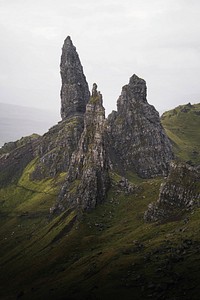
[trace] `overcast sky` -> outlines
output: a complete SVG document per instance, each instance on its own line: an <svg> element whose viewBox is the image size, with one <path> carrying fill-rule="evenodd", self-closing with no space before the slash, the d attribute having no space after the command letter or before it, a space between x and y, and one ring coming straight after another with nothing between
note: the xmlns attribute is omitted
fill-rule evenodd
<svg viewBox="0 0 200 300"><path fill-rule="evenodd" d="M128 83L129 79L134 73L146 80L148 89L148 101L161 111L189 102L194 103L200 102L200 0L194 0L72 0L0 0L0 35L1 39L0 52L0 102L12 103L40 108L47 108L53 110L58 114L60 109L60 87L61 83L59 69L61 50L65 37L70 35L80 57L88 83L91 87L94 81L103 95L104 104L107 113L116 108L116 101L121 91L122 86Z"/></svg>

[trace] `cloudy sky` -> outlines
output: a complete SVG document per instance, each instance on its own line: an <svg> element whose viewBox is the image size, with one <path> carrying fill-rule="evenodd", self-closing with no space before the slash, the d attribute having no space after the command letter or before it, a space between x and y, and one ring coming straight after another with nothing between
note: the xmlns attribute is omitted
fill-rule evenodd
<svg viewBox="0 0 200 300"><path fill-rule="evenodd" d="M60 103L60 81L59 69L61 50L64 40L69 34L77 49L90 87L96 81L99 89L103 95L104 103L107 113L116 108L116 101L121 91L121 87L126 84L134 73L146 80L148 88L148 101L161 111L189 102L194 103L200 102L200 0L194 0L72 0L0 0L0 34L1 38L0 57L0 102L11 103L40 108L47 108L53 110L59 115Z"/></svg>

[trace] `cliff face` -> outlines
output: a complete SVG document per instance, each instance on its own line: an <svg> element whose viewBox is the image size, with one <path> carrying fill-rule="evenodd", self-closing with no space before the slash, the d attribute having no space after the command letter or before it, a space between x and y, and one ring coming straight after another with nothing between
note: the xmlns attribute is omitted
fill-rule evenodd
<svg viewBox="0 0 200 300"><path fill-rule="evenodd" d="M93 88L92 95L86 107L86 110L84 122L84 129L77 148L72 156L68 174L66 182L62 188L61 191L58 203L53 210L58 208L64 210L66 206L77 206L84 210L89 210L95 207L99 203L103 202L105 200L110 181L108 173L109 169L108 157L105 139L105 110L102 104L102 95L97 90L97 85L94 83Z"/></svg>
<svg viewBox="0 0 200 300"><path fill-rule="evenodd" d="M199 206L200 202L200 171L198 167L193 167L184 163L176 163L171 163L171 167L169 175L165 183L161 186L160 191L159 198L156 202L149 205L148 209L145 213L144 217L145 221L150 222L161 221L165 221L172 218L176 218L180 216L187 211L188 211L195 207Z"/></svg>
<svg viewBox="0 0 200 300"><path fill-rule="evenodd" d="M153 106L149 105L146 99L146 82L135 75L130 78L129 84L124 86L117 102L117 112L113 112L108 118L108 126L110 145L110 156L113 167L122 171L134 170L143 178L147 178L159 175L166 175L169 167L169 163L173 157L171 145L160 122L159 114L158 113Z"/></svg>

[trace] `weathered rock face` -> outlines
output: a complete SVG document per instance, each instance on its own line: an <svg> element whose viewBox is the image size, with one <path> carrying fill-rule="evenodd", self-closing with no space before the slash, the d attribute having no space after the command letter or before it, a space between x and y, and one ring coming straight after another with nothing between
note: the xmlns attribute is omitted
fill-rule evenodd
<svg viewBox="0 0 200 300"><path fill-rule="evenodd" d="M60 72L62 81L61 94L61 115L62 119L72 116L77 115L84 114L86 109L86 105L90 97L89 89L88 86L78 54L76 51L76 49L72 43L71 38L68 36L65 40L63 45L62 52L60 67Z"/></svg>
<svg viewBox="0 0 200 300"><path fill-rule="evenodd" d="M146 82L135 75L130 78L129 84L124 86L121 94L117 102L117 112L112 112L108 118L108 129L110 145L110 158L113 168L117 168L122 173L129 170L135 170L140 177L147 178L153 177L159 175L166 175L169 167L169 163L173 157L172 148L168 139L160 122L159 114L152 105L149 105L146 99Z"/></svg>
<svg viewBox="0 0 200 300"><path fill-rule="evenodd" d="M49 129L49 130L42 138L40 143L39 143L36 155L40 158L39 159L34 171L31 175L31 178L38 180L49 177L55 177L59 173L67 171L69 167L72 154L77 148L78 143L84 127L84 120L83 116L76 116L66 119Z"/></svg>
<svg viewBox="0 0 200 300"><path fill-rule="evenodd" d="M149 205L148 209L145 213L144 218L146 222L164 221L171 218L175 218L182 215L184 212L189 210L200 205L200 168L191 166L183 163L171 163L171 167L169 175L165 183L161 185L159 197L158 201Z"/></svg>
<svg viewBox="0 0 200 300"><path fill-rule="evenodd" d="M67 171L69 167L72 153L76 150L84 127L84 117L86 106L90 96L89 88L87 83L79 57L69 35L64 42L61 58L60 71L62 80L61 95L61 113L62 121L53 127L44 135L38 148L38 153L39 161L32 175L32 179L36 179L39 180L43 178L56 176L58 173Z"/></svg>
<svg viewBox="0 0 200 300"><path fill-rule="evenodd" d="M105 200L106 194L109 187L109 181L110 183L108 172L109 168L107 151L105 141L105 111L102 105L102 96L97 90L96 83L93 87L92 95L86 108L84 126L84 130L80 139L77 150L73 153L66 182L61 191L59 200L56 206L51 210L59 209L64 210L66 206L77 206L84 210L89 210L95 207L99 203Z"/></svg>

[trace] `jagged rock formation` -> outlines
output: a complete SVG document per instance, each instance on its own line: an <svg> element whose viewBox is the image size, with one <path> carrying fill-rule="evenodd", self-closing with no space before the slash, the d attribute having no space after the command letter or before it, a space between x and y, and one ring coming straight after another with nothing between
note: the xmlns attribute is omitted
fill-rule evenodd
<svg viewBox="0 0 200 300"><path fill-rule="evenodd" d="M62 80L61 95L61 113L62 121L48 131L43 137L38 149L38 153L39 161L32 175L32 179L37 179L37 180L48 177L52 177L61 172L66 172L70 164L71 155L76 149L84 127L84 114L86 109L86 105L90 97L90 94L88 86L79 57L69 35L64 42L61 58L60 71Z"/></svg>
<svg viewBox="0 0 200 300"><path fill-rule="evenodd" d="M76 151L73 153L66 182L62 188L58 203L51 211L58 209L64 210L66 206L77 206L84 210L89 210L95 207L99 203L103 202L105 200L110 181L108 173L109 169L108 156L106 147L105 132L105 110L102 104L102 95L97 90L97 85L94 83L93 88L92 95L86 107L84 126L84 130L81 137Z"/></svg>
<svg viewBox="0 0 200 300"><path fill-rule="evenodd" d="M140 176L144 178L167 174L169 163L173 156L170 143L160 123L159 115L153 106L149 105L146 99L146 82L135 75L131 77L129 84L123 87L117 103L118 111L111 114L106 121L101 95L97 90L96 84L94 84L91 98L88 86L78 54L69 36L63 44L60 68L62 81L61 94L61 113L62 121L50 129L34 146L34 151L27 148L28 153L32 153L26 164L35 157L35 170L29 175L32 180L39 180L50 177L54 177L61 172L67 172L66 182L61 190L58 203L52 211L57 209L62 210L68 206L73 207L77 206L84 210L89 210L104 200L110 183L109 174L109 169L116 169L122 176L126 177L126 171L136 172Z"/></svg>
<svg viewBox="0 0 200 300"><path fill-rule="evenodd" d="M68 36L65 40L63 45L62 52L60 67L60 72L62 81L61 96L61 115L62 119L78 114L84 114L86 109L86 105L89 99L90 95L87 81L83 72L83 68L80 61L78 54L76 51L76 49L72 43L71 38Z"/></svg>
<svg viewBox="0 0 200 300"><path fill-rule="evenodd" d="M145 180L141 180L134 171L144 178L167 173L169 161L172 156L171 147L159 122L158 113L146 102L146 83L141 79L133 75L128 86L124 87L118 102L118 112L113 113L106 121L101 95L94 84L92 94L85 108L85 113L77 112L72 103L74 113L65 117L60 123L52 128L42 137L33 136L5 145L0 151L0 182L1 250L0 254L1 274L1 299L95 299L132 299L134 294L139 299L199 299L200 274L198 265L200 248L199 225L200 210L196 209L189 217L186 212L200 203L200 169L183 164L173 164L168 178ZM164 223L170 219L178 221L156 226L145 226L140 217L147 208L147 204L154 200L159 188L158 184L161 180L166 182L161 188L159 200L150 206L145 215L145 221L159 221ZM105 203L95 212L82 216L81 212L90 210L106 199ZM183 139L186 148L191 139ZM49 211L58 213L60 215L49 215ZM42 180L34 180L46 177L55 177ZM193 129L193 137L198 137ZM199 115L199 109L194 111Z"/></svg>
<svg viewBox="0 0 200 300"><path fill-rule="evenodd" d="M151 203L148 208L144 215L144 219L148 222L163 221L180 216L186 211L190 210L195 207L199 206L200 202L200 168L191 166L184 163L178 163L172 162L170 172L168 177L165 183L161 186L160 191L159 198L156 203Z"/></svg>
<svg viewBox="0 0 200 300"><path fill-rule="evenodd" d="M171 145L160 122L159 114L152 105L149 105L146 99L146 82L135 75L130 78L129 84L124 86L121 94L117 102L117 112L112 112L108 118L108 128L110 144L110 157L112 165L122 173L128 170L135 170L140 177L147 178L159 175L166 175L169 167L169 163L173 157Z"/></svg>
<svg viewBox="0 0 200 300"><path fill-rule="evenodd" d="M65 172L68 170L70 163L71 156L77 147L81 134L83 130L84 122L83 116L73 116L75 117L68 118L59 123L53 127L43 136L41 141L37 149L37 155L39 159L34 171L31 175L32 179L38 180L49 177L55 177L58 173Z"/></svg>

